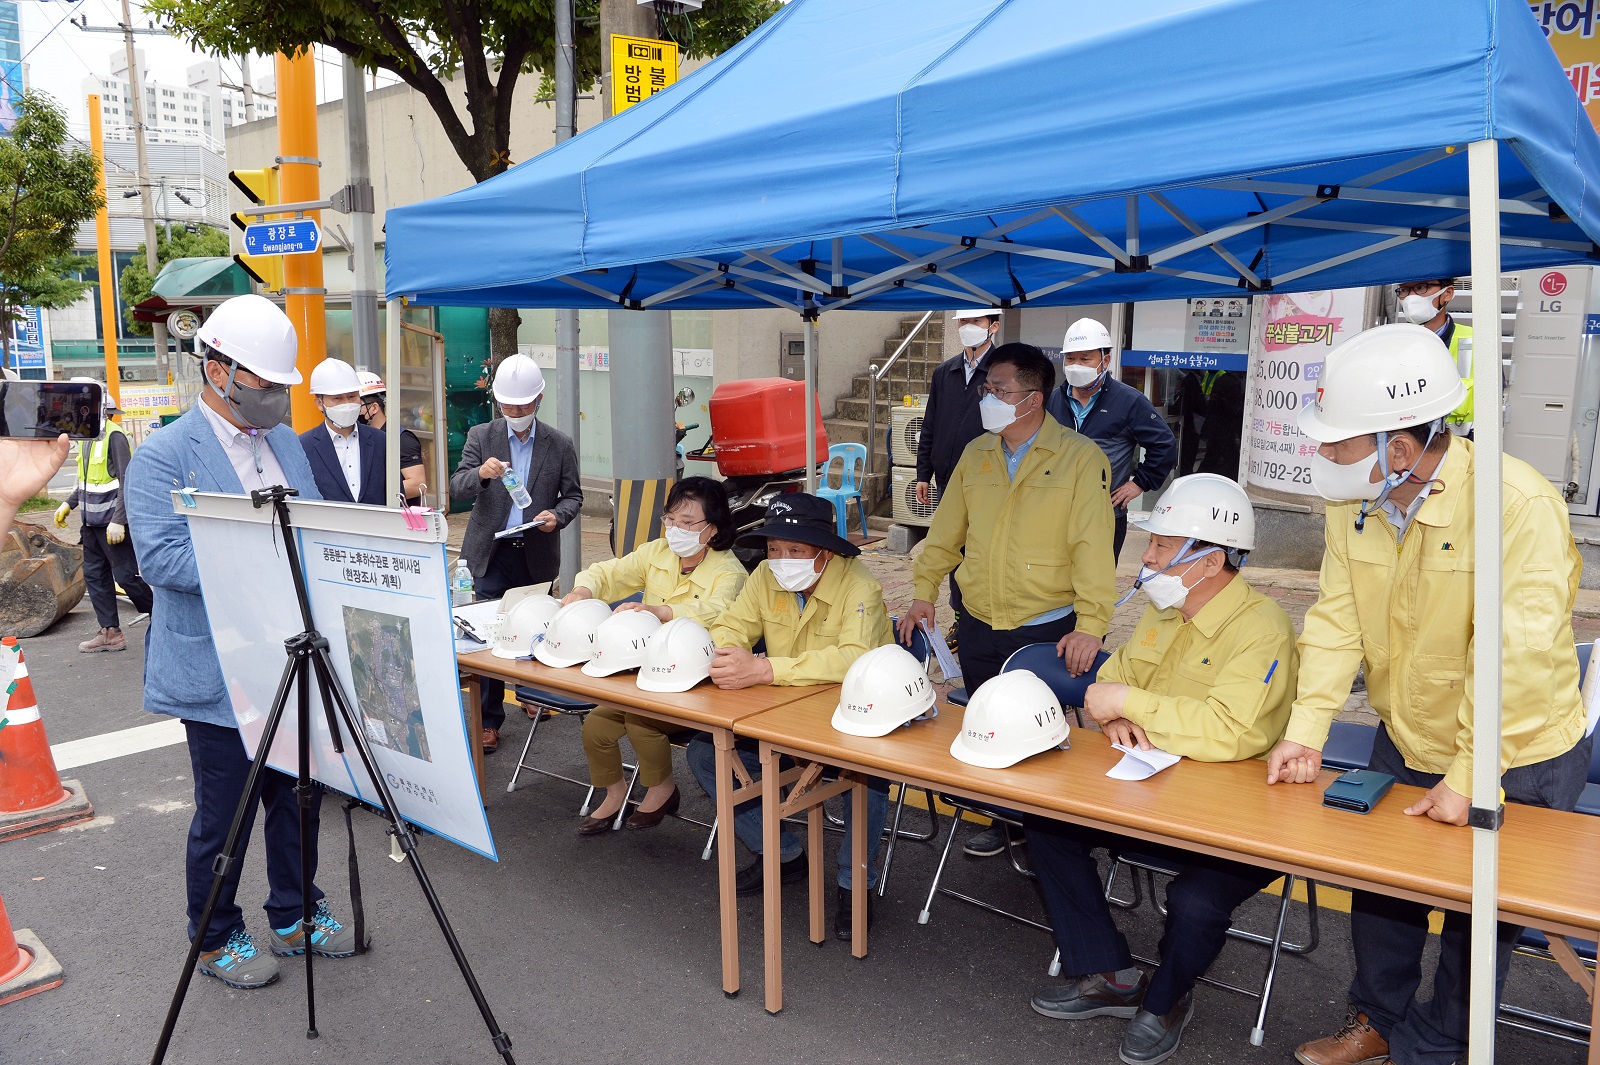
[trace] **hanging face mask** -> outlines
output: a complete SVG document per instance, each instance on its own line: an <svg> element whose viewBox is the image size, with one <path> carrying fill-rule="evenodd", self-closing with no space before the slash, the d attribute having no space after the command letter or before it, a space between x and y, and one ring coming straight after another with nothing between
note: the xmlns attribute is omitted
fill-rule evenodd
<svg viewBox="0 0 1600 1065"><path fill-rule="evenodd" d="M688 558L700 552L704 546L700 539L700 533L686 529L674 527L669 527L664 530L665 539L670 550L677 556L681 558Z"/></svg>
<svg viewBox="0 0 1600 1065"><path fill-rule="evenodd" d="M1346 502L1375 499L1386 488L1382 481L1375 482L1370 478L1375 470L1381 473L1378 454L1362 458L1348 464L1340 464L1326 458L1320 452L1313 455L1309 464L1312 488L1323 498L1331 502Z"/></svg>
<svg viewBox="0 0 1600 1065"><path fill-rule="evenodd" d="M984 395L980 401L979 407L982 426L985 431L999 433L1017 421L1016 405L1007 403L993 395Z"/></svg>
<svg viewBox="0 0 1600 1065"><path fill-rule="evenodd" d="M810 559L768 559L768 566L774 578L780 586L787 591L796 593L804 591L817 581L818 574L815 568L815 558Z"/></svg>
<svg viewBox="0 0 1600 1065"><path fill-rule="evenodd" d="M978 347L988 339L989 335L987 328L973 324L967 324L959 327L958 336L962 345L969 349Z"/></svg>
<svg viewBox="0 0 1600 1065"><path fill-rule="evenodd" d="M1425 325L1439 315L1439 309L1434 303L1440 293L1429 295L1412 294L1398 299L1398 311L1401 319L1412 324Z"/></svg>
<svg viewBox="0 0 1600 1065"><path fill-rule="evenodd" d="M534 413L520 417L507 417L506 421L511 430L519 434L526 432L531 426L535 417Z"/></svg>
<svg viewBox="0 0 1600 1065"><path fill-rule="evenodd" d="M324 413L329 422L339 428L349 428L355 425L360 418L361 407L359 403L350 403L325 406Z"/></svg>
<svg viewBox="0 0 1600 1065"><path fill-rule="evenodd" d="M1105 371L1101 368L1073 364L1064 364L1063 373L1066 380L1070 385L1076 388L1088 388L1097 382Z"/></svg>
<svg viewBox="0 0 1600 1065"><path fill-rule="evenodd" d="M1195 541L1191 538L1185 541L1166 566L1154 571L1143 565L1131 589L1113 605L1119 607L1129 601L1137 591L1143 590L1156 609L1167 609L1181 605L1187 597L1188 589L1181 579L1199 560L1212 553L1223 550L1215 546L1191 553ZM1186 563L1190 564L1179 574L1167 573L1172 567Z"/></svg>
<svg viewBox="0 0 1600 1065"><path fill-rule="evenodd" d="M237 369L236 365L230 371L228 387L224 389L213 388L222 399L230 405L238 416L248 427L258 430L267 430L282 423L289 413L290 401L288 385L271 385L259 388L242 384L236 381Z"/></svg>

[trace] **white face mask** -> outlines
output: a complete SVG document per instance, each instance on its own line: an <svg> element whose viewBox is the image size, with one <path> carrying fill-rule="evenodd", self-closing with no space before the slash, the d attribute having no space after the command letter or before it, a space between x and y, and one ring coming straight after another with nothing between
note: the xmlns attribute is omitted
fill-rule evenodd
<svg viewBox="0 0 1600 1065"><path fill-rule="evenodd" d="M328 406L324 408L325 417L335 426L342 429L354 426L359 419L361 408L360 403L349 403Z"/></svg>
<svg viewBox="0 0 1600 1065"><path fill-rule="evenodd" d="M958 336L962 345L968 349L975 348L982 344L988 339L989 335L987 328L973 324L959 326Z"/></svg>
<svg viewBox="0 0 1600 1065"><path fill-rule="evenodd" d="M1398 314L1404 321L1419 325L1425 325L1439 315L1439 309L1434 302L1440 293L1429 295L1412 294L1401 298L1398 302Z"/></svg>
<svg viewBox="0 0 1600 1065"><path fill-rule="evenodd" d="M1312 488L1323 498L1332 502L1345 502L1375 499L1384 488L1384 483L1371 481L1372 474L1378 471L1378 453L1359 459L1349 464L1338 464L1319 453L1313 455L1309 464Z"/></svg>
<svg viewBox="0 0 1600 1065"><path fill-rule="evenodd" d="M681 558L688 558L700 552L703 546L700 539L700 533L686 529L674 527L667 527L664 532L665 538L670 550L677 556Z"/></svg>
<svg viewBox="0 0 1600 1065"><path fill-rule="evenodd" d="M979 403L982 426L985 431L999 433L1017 421L1016 407L992 395L984 395Z"/></svg>
<svg viewBox="0 0 1600 1065"><path fill-rule="evenodd" d="M1188 590L1179 575L1164 573L1156 573L1144 579L1140 587L1151 602L1158 609L1167 609L1180 606L1186 598Z"/></svg>
<svg viewBox="0 0 1600 1065"><path fill-rule="evenodd" d="M1086 388L1091 386L1100 378L1104 371L1102 368L1086 366L1075 364L1064 364L1063 371L1066 381L1072 386L1078 388Z"/></svg>
<svg viewBox="0 0 1600 1065"><path fill-rule="evenodd" d="M519 434L527 431L534 421L535 415L531 414L520 417L507 417L506 421L511 430Z"/></svg>
<svg viewBox="0 0 1600 1065"><path fill-rule="evenodd" d="M796 593L804 591L815 583L819 576L815 568L815 558L808 559L769 559L767 564L777 583L787 591Z"/></svg>

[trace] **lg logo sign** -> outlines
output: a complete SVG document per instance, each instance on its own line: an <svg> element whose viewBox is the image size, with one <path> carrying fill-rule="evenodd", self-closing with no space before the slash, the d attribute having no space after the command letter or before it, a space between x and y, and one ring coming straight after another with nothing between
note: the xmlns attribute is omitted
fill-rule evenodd
<svg viewBox="0 0 1600 1065"><path fill-rule="evenodd" d="M1562 272L1553 270L1543 274L1539 281L1539 289L1544 298L1539 301L1540 312L1560 313L1562 309L1562 301L1553 297L1559 297L1568 287L1568 279Z"/></svg>

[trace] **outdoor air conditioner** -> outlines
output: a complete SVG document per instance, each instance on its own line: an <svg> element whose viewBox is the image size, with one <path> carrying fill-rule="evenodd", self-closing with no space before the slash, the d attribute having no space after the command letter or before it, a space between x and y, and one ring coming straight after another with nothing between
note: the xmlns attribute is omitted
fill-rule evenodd
<svg viewBox="0 0 1600 1065"><path fill-rule="evenodd" d="M917 502L915 491L917 480L915 467L893 467L891 478L892 504L892 514L894 521L900 524L925 527L930 525L939 496L938 488L932 488L932 504L924 505Z"/></svg>
<svg viewBox="0 0 1600 1065"><path fill-rule="evenodd" d="M890 450L896 464L914 466L918 448L918 444L926 412L926 406L893 406L891 410L891 427Z"/></svg>

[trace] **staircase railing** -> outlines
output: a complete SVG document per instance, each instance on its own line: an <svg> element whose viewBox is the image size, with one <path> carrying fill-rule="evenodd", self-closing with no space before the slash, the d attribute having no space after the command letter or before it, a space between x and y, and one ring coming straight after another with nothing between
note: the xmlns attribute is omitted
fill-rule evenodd
<svg viewBox="0 0 1600 1065"><path fill-rule="evenodd" d="M868 410L867 475L874 476L876 472L876 417L879 382L884 379L906 350L932 318L935 312L930 310L924 314L881 368L876 364L869 365ZM906 372L907 390L910 386L909 367Z"/></svg>

